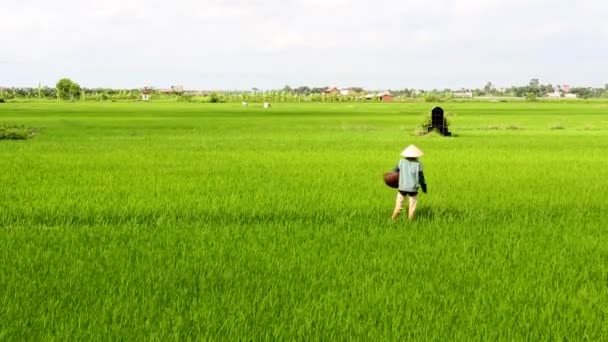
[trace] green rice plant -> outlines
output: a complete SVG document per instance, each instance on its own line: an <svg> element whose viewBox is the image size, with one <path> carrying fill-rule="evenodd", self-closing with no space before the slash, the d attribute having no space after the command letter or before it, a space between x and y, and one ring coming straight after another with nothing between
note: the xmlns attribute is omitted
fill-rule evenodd
<svg viewBox="0 0 608 342"><path fill-rule="evenodd" d="M523 129L519 126L514 124L509 124L505 126L505 129L508 130L519 130Z"/></svg>
<svg viewBox="0 0 608 342"><path fill-rule="evenodd" d="M423 114L420 118L420 124L415 128L414 133L415 135L419 136L423 136L432 133L438 133L433 130L432 129L429 133L428 127L432 125L432 121L431 114L430 113L426 114ZM448 116L455 116L455 114L447 112L444 116L444 121L446 126L450 126L450 120L449 122Z"/></svg>
<svg viewBox="0 0 608 342"><path fill-rule="evenodd" d="M583 129L588 131L597 130L598 128L593 124L591 124L587 123L583 128Z"/></svg>
<svg viewBox="0 0 608 342"><path fill-rule="evenodd" d="M489 125L482 127L482 129L487 130L499 130L500 128L500 126L498 125L492 124L490 125Z"/></svg>
<svg viewBox="0 0 608 342"><path fill-rule="evenodd" d="M31 138L36 135L37 131L36 129L30 128L20 125L16 125L0 124L0 140L25 140Z"/></svg>
<svg viewBox="0 0 608 342"><path fill-rule="evenodd" d="M444 106L459 115L450 129L459 139L439 139L414 136L405 132L420 124L419 114L433 109L430 104L338 103L276 104L272 111L226 103L8 103L0 106L0 122L19 122L28 127L44 127L44 134L27 144L0 142L0 340L385 340L534 340L608 340L608 230L607 193L604 169L608 130L573 130L557 135L547 130L547 123L567 116L569 128L608 122L608 111L591 103L518 102L502 103L463 102ZM383 184L381 174L397 165L401 150L414 143L426 153L421 159L429 187L428 194L419 193L416 220L389 221L397 193ZM490 122L516 123L526 129L518 131L474 129Z"/></svg>

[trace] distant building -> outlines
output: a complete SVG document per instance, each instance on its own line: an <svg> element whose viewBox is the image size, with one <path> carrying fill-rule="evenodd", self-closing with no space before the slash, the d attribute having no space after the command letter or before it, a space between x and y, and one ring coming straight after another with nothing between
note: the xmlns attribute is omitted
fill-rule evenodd
<svg viewBox="0 0 608 342"><path fill-rule="evenodd" d="M458 92L453 92L452 94L454 98L473 98L473 93L470 91L460 91Z"/></svg>
<svg viewBox="0 0 608 342"><path fill-rule="evenodd" d="M388 92L384 92L384 93L377 94L377 97L383 102L392 102L394 97L393 96L392 94Z"/></svg>
<svg viewBox="0 0 608 342"><path fill-rule="evenodd" d="M353 89L347 88L342 88L344 89L340 89L340 93L342 96L346 96L356 94L356 93Z"/></svg>
<svg viewBox="0 0 608 342"><path fill-rule="evenodd" d="M562 87L561 87L563 92L565 93L569 93L571 90L571 86L569 85L562 85Z"/></svg>
<svg viewBox="0 0 608 342"><path fill-rule="evenodd" d="M369 100L378 99L383 102L392 102L394 98L394 96L389 92L382 92L380 93L370 93L365 96L365 99Z"/></svg>
<svg viewBox="0 0 608 342"><path fill-rule="evenodd" d="M342 88L332 87L324 90L322 93L326 95L340 95L345 96L357 94L356 90L352 88Z"/></svg>
<svg viewBox="0 0 608 342"><path fill-rule="evenodd" d="M168 89L164 89L158 90L162 93L184 93L184 87L181 85L173 85Z"/></svg>
<svg viewBox="0 0 608 342"><path fill-rule="evenodd" d="M561 92L555 91L556 92L550 93L545 95L546 98L561 98L562 96L561 97Z"/></svg>
<svg viewBox="0 0 608 342"><path fill-rule="evenodd" d="M150 94L151 92L149 88L148 87L144 87L144 89L142 91L142 101L149 101L150 99Z"/></svg>
<svg viewBox="0 0 608 342"><path fill-rule="evenodd" d="M339 94L341 93L340 89L339 89L335 87L331 87L333 88L328 88L322 92L324 93L322 94L331 95Z"/></svg>
<svg viewBox="0 0 608 342"><path fill-rule="evenodd" d="M579 97L576 94L568 93L564 95L565 98L570 99L575 99Z"/></svg>

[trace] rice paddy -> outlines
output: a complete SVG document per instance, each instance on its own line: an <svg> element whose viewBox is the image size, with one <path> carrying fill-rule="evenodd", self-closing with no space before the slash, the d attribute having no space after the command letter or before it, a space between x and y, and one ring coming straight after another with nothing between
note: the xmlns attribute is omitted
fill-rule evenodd
<svg viewBox="0 0 608 342"><path fill-rule="evenodd" d="M608 184L608 107L602 102L540 103L443 103L456 137L417 136L414 131L434 105L398 103L278 104L269 110L237 104L143 103L3 104L0 108L0 125L35 128L37 135L27 140L0 140L0 340L224 340L608 340ZM396 192L382 184L382 174L396 166L400 151L412 142L422 149L429 194L420 196L417 220L390 222Z"/></svg>

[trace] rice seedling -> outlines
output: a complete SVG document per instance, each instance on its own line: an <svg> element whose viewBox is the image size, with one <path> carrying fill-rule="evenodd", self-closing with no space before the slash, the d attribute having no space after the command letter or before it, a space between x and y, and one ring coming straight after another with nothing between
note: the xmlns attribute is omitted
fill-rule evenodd
<svg viewBox="0 0 608 342"><path fill-rule="evenodd" d="M0 340L96 340L100 339L209 340L405 340L606 340L608 336L608 218L605 179L608 112L588 103L445 103L445 109L459 114L449 130L463 134L453 138L426 138L410 134L419 124L420 112L430 112L430 104L277 104L270 110L231 104L183 103L99 103L43 104L5 103L0 109L0 122L19 122L28 127L45 127L44 134L26 141L0 141ZM420 196L417 220L389 221L396 194L382 183L382 174L394 167L403 148L412 142L420 147L430 193ZM568 118L568 126L594 125L598 130L547 131L547 125L557 115ZM525 130L478 130L492 122L518 122Z"/></svg>
<svg viewBox="0 0 608 342"><path fill-rule="evenodd" d="M0 140L25 140L31 138L35 136L37 132L35 129L19 125L0 124Z"/></svg>

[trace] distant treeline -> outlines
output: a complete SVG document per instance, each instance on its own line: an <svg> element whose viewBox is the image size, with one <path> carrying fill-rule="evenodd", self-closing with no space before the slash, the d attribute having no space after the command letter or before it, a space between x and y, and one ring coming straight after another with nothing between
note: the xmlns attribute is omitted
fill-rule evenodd
<svg viewBox="0 0 608 342"><path fill-rule="evenodd" d="M150 89L148 98L152 101L166 101L212 103L243 102L347 102L362 100L363 96L355 94L351 95L312 93L305 95L301 95L279 91L250 92L230 91L196 92L164 92ZM141 101L143 97L143 91L139 89L95 89L81 88L78 93L73 93L67 96L60 96L56 88L42 87L40 88L6 88L0 89L0 99L10 100L17 99L27 99L79 101ZM379 99L373 99L370 101L379 101Z"/></svg>
<svg viewBox="0 0 608 342"><path fill-rule="evenodd" d="M149 94L150 100L211 103L232 102L345 102L360 101L381 101L378 97L366 95L378 92L357 87L350 87L347 95L326 93L327 87L314 87L302 86L293 88L286 85L283 89L263 91L254 88L250 91L215 91L211 92L195 91L172 91L149 89L144 91ZM608 83L603 88L583 87L576 87L567 89L549 84L542 85L538 79L532 79L527 85L498 89L490 81L482 88L453 90L449 89L440 90L400 89L389 89L388 92L394 96L395 100L417 100L431 102L437 102L455 100L459 98L500 97L511 97L524 98L529 101L534 101L549 94L554 98L572 96L567 94L573 94L582 99L599 98L608 99ZM77 101L132 101L143 100L144 89L81 88L78 84L68 79L58 80L56 87L43 86L30 88L0 88L0 99L8 100L19 99L31 99Z"/></svg>

